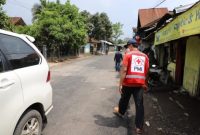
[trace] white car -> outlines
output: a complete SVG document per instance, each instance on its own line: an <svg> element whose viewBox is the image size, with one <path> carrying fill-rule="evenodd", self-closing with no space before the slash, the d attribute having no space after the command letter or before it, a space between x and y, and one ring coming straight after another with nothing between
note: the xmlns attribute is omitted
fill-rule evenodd
<svg viewBox="0 0 200 135"><path fill-rule="evenodd" d="M40 135L43 128L47 122L46 116L50 111L53 108L52 103L52 88L50 82L50 71L47 63L44 57L32 42L35 39L29 36L18 34L2 30L0 30L0 135Z"/></svg>

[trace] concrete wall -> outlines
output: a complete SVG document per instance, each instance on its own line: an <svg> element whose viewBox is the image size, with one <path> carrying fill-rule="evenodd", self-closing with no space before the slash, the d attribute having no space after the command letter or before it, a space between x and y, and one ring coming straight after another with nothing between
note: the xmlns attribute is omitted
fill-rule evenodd
<svg viewBox="0 0 200 135"><path fill-rule="evenodd" d="M197 36L191 36L193 37L189 37L186 44L186 55L185 62L184 73L183 84L183 88L187 90L189 92L191 96L197 96L195 95L199 94L199 90L200 68L200 38Z"/></svg>

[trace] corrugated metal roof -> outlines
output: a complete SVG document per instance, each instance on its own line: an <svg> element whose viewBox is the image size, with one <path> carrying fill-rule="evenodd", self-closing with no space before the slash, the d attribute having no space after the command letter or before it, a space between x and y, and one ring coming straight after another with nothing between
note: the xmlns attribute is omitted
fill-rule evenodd
<svg viewBox="0 0 200 135"><path fill-rule="evenodd" d="M167 8L151 8L149 9L139 9L138 16L139 16L139 20L137 21L140 21L140 27L145 27L149 26L149 25L163 17L165 14L169 12Z"/></svg>

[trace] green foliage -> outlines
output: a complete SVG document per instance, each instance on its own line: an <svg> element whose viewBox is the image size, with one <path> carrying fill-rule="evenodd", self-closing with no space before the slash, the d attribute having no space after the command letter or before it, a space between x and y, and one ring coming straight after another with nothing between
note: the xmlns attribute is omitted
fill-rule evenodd
<svg viewBox="0 0 200 135"><path fill-rule="evenodd" d="M58 51L62 48L68 48L68 50L72 50L78 48L86 43L86 36L92 37L98 40L107 40L111 41L112 33L112 24L108 17L106 13L97 13L93 15L86 11L79 12L79 9L75 5L71 4L69 0L64 4L60 4L60 0L56 0L56 2L50 2L47 0L40 0L40 4L35 4L32 9L33 19L33 24L30 26L20 27L16 27L15 30L20 33L25 33L32 36L36 38L37 46L47 45L48 48L53 54Z"/></svg>
<svg viewBox="0 0 200 135"><path fill-rule="evenodd" d="M127 42L121 39L118 39L117 42L117 44L125 44Z"/></svg>
<svg viewBox="0 0 200 135"><path fill-rule="evenodd" d="M2 8L2 5L4 5L6 1L7 0L0 0L0 21L1 19L0 24L0 28L2 29L6 29L10 30L11 28L11 27L8 16L6 15Z"/></svg>
<svg viewBox="0 0 200 135"><path fill-rule="evenodd" d="M92 24L90 20L91 20L92 15L88 12L85 10L81 12L81 14L84 20L84 22L86 25L87 33L89 37L91 37L93 29L94 29L94 25Z"/></svg>
<svg viewBox="0 0 200 135"><path fill-rule="evenodd" d="M21 33L25 33L31 35L35 37L37 42L37 45L47 45L48 49L52 51L53 54L58 51L59 51L60 47L68 46L69 50L71 48L79 48L79 46L85 44L87 32L86 27L83 16L79 13L79 9L74 5L72 5L68 0L65 4L61 4L58 0L55 2L48 2L45 0L40 0L41 4L35 4L32 10L33 13L35 17L34 16L33 26L19 27L15 30Z"/></svg>
<svg viewBox="0 0 200 135"><path fill-rule="evenodd" d="M94 39L103 40L110 40L112 33L112 25L110 20L109 19L109 18L106 13L100 13L102 14L97 13L93 15L90 20L90 23L93 24L94 28L92 31L91 36L92 37L96 38Z"/></svg>
<svg viewBox="0 0 200 135"><path fill-rule="evenodd" d="M0 0L0 6L4 5L6 1L7 0Z"/></svg>
<svg viewBox="0 0 200 135"><path fill-rule="evenodd" d="M109 18L106 13L101 13L100 16L100 20L101 18L102 25L101 25L103 29L102 31L102 33L103 31L102 36L106 37L103 39L108 40L112 40L110 39L112 35L112 24L110 20L109 19Z"/></svg>
<svg viewBox="0 0 200 135"><path fill-rule="evenodd" d="M40 0L40 4L37 3L33 5L32 11L33 19L32 20L33 22L38 19L38 15L42 12L42 9L46 7L48 3L47 0Z"/></svg>
<svg viewBox="0 0 200 135"><path fill-rule="evenodd" d="M109 19L109 18L106 13L97 13L93 15L92 15L88 12L85 10L81 12L81 14L84 18L86 26L87 25L86 29L87 27L87 32L90 38L94 38L98 40L110 40L112 33L112 25L110 20Z"/></svg>
<svg viewBox="0 0 200 135"><path fill-rule="evenodd" d="M128 37L126 37L122 40L126 43L131 39Z"/></svg>
<svg viewBox="0 0 200 135"><path fill-rule="evenodd" d="M112 36L114 43L117 44L118 40L118 39L122 34L123 36L123 32L122 29L123 25L118 22L112 25L112 27L113 31ZM120 41L120 43L121 43L121 42Z"/></svg>

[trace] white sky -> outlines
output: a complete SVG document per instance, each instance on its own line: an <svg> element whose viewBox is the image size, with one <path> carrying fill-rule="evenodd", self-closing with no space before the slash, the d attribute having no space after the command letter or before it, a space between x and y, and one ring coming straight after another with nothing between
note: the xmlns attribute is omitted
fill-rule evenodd
<svg viewBox="0 0 200 135"><path fill-rule="evenodd" d="M138 10L139 9L148 8L152 8L162 1L163 0L71 0L71 3L75 4L80 10L86 10L93 14L97 12L106 12L110 18L110 20L114 23L119 22L123 24L123 30L124 34L121 38L127 37L131 38L132 34L132 28L133 26L137 26ZM7 4L4 7L4 9L9 16L20 16L24 19L27 24L31 24L32 15L31 13L31 9L34 3L38 3L40 1L38 0L7 0ZM167 0L158 7L166 7L170 10L172 10L176 7L180 6L181 5L185 5L193 3L198 1L200 0ZM59 0L63 3L67 1L65 0ZM56 1L54 0L49 0L52 1Z"/></svg>

